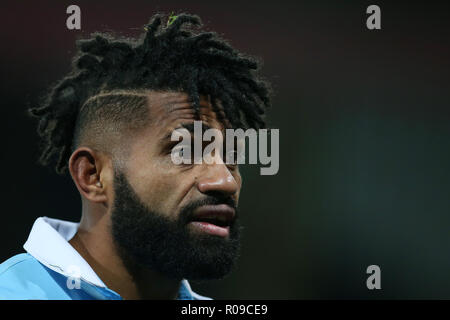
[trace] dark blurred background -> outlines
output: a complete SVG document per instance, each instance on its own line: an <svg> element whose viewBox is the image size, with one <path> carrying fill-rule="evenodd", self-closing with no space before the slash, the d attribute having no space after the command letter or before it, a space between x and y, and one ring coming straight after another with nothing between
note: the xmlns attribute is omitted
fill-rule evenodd
<svg viewBox="0 0 450 320"><path fill-rule="evenodd" d="M186 11L200 15L207 27L219 32L240 50L264 58L263 74L273 82L276 94L270 116L271 127L280 129L280 172L274 176L259 176L259 167L243 167L244 187L241 200L242 219L245 226L242 255L236 270L224 280L191 284L198 293L217 298L272 298L277 299L368 298L372 299L450 298L450 89L449 73L450 37L449 6L442 2L339 1L254 2L240 1L201 2L197 1L2 1L0 17L1 105L1 206L0 261L20 252L35 219L42 216L78 221L80 217L80 199L77 191L69 177L59 177L50 170L37 165L38 141L34 122L26 116L26 108L35 105L43 91L69 71L75 40L94 31L119 31L124 35L136 35L154 12ZM82 31L71 31L66 28L66 9L71 3L81 6ZM381 30L371 31L366 28L366 7L374 3L381 7ZM381 267L381 290L368 290L366 269L371 263Z"/></svg>

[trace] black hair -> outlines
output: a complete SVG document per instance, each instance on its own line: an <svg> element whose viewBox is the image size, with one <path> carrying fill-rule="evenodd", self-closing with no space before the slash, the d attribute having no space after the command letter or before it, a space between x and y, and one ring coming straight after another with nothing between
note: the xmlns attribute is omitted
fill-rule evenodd
<svg viewBox="0 0 450 320"><path fill-rule="evenodd" d="M144 33L139 39L123 38L115 38L108 34L96 33L89 38L76 41L78 51L74 58L71 72L50 89L45 99L38 108L30 108L30 114L38 119L38 133L42 139L43 149L39 160L44 165L48 165L56 161L56 171L61 174L67 171L68 160L77 142L77 138L86 122L100 120L86 114L96 115L91 110L105 104L103 100L96 98L112 95L115 105L122 106L114 111L124 112L132 103L124 101L130 97L125 92L135 92L130 96L135 98L142 90L175 91L186 92L191 100L194 110L198 115L200 95L205 94L212 98L214 111L219 112L218 101L222 105L220 110L233 127L264 128L265 124L264 116L265 110L270 104L270 92L268 83L257 74L261 63L257 59L240 53L216 33L203 31L199 16L187 14L172 15L156 14L144 28Z"/></svg>

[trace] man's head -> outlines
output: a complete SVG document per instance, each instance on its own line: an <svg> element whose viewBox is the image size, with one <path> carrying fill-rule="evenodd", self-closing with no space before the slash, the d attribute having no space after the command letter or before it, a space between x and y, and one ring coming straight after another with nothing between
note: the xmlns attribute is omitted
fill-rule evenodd
<svg viewBox="0 0 450 320"><path fill-rule="evenodd" d="M239 227L236 210L241 186L240 168L217 159L214 164L173 164L170 152L176 142L170 140L172 131L181 128L191 129L194 120L200 120L205 126L223 131L229 127L264 127L264 110L270 103L267 84L259 79L255 71L259 66L254 59L242 55L214 33L198 31L199 17L182 14L163 23L168 18L157 14L146 27L144 37L138 40L112 38L98 33L94 38L78 42L79 52L75 58L73 70L52 89L43 105L29 111L40 120L38 130L45 144L40 161L44 164L51 164L56 157L56 170L60 173L70 172L83 200L83 214L93 215L90 220L107 220L114 242L124 259L162 273L172 278L216 278L225 275L230 269L237 255L239 240Z"/></svg>
<svg viewBox="0 0 450 320"><path fill-rule="evenodd" d="M214 165L174 164L171 158L171 150L177 142L171 140L171 133L178 128L192 128L193 121L197 118L186 94L175 92L152 92L148 94L149 124L134 134L130 134L130 139L126 144L124 154L114 157L112 166L114 174L112 183L114 190L111 216L113 237L126 258L173 278L204 279L221 277L229 272L238 254L239 242L239 227L236 210L241 186L241 177L237 165L226 165L219 157ZM205 126L222 130L223 126L218 120L209 102L201 96L199 118Z"/></svg>

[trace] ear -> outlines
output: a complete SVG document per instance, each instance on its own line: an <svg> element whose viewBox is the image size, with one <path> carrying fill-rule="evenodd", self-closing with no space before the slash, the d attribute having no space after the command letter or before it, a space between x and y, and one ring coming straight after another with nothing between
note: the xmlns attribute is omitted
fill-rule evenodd
<svg viewBox="0 0 450 320"><path fill-rule="evenodd" d="M81 195L92 202L103 203L107 201L107 194L102 181L102 170L105 166L104 162L105 160L104 155L87 147L80 147L73 152L69 160L69 171Z"/></svg>

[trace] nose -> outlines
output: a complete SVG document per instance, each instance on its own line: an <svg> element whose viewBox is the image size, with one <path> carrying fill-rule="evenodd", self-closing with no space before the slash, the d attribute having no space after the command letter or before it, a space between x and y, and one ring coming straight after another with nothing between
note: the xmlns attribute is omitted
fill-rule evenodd
<svg viewBox="0 0 450 320"><path fill-rule="evenodd" d="M197 187L199 191L205 194L218 193L225 195L232 196L236 194L239 189L239 185L235 178L225 164L221 163L214 163L216 164L205 165L204 163L205 169L204 174L200 177L197 183Z"/></svg>

